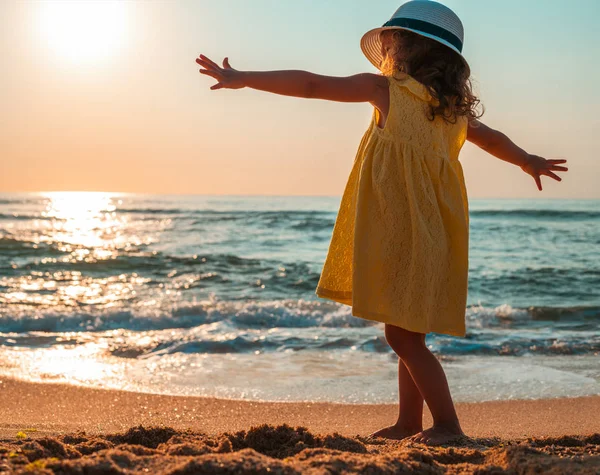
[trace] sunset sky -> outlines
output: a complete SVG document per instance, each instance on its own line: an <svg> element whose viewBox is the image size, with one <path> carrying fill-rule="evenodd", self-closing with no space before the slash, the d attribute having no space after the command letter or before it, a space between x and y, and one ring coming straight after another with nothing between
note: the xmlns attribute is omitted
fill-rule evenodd
<svg viewBox="0 0 600 475"><path fill-rule="evenodd" d="M199 74L194 58L201 52L220 63L226 55L235 69L302 69L333 76L375 71L359 49L361 34L386 22L402 1L378 0L249 0L134 2L24 2L0 1L0 54L3 62L0 83L0 191L55 191L59 190L207 194L340 195L373 108L368 104L347 104L283 97L249 89L210 91L213 80ZM538 192L532 179L517 167L497 160L467 142L461 154L470 197L533 197L600 198L600 39L597 34L600 1L510 0L498 1L444 0L462 19L465 29L464 55L470 63L477 90L487 110L481 121L501 130L529 152L551 158L568 158L570 170L560 184L543 176L544 192Z"/></svg>

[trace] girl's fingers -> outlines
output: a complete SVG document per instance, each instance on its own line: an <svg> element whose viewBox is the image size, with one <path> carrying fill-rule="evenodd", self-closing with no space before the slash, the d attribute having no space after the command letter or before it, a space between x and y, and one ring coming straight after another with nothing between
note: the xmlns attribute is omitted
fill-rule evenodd
<svg viewBox="0 0 600 475"><path fill-rule="evenodd" d="M222 83L218 83L210 87L211 90L215 90L223 88L223 84Z"/></svg>
<svg viewBox="0 0 600 475"><path fill-rule="evenodd" d="M214 71L208 70L202 70L202 69L198 71L202 74L208 75L214 78L218 81L220 81L222 77L222 75Z"/></svg>
<svg viewBox="0 0 600 475"><path fill-rule="evenodd" d="M557 175L551 171L550 170L546 170L545 173L548 177L549 176L558 181L559 181L563 180Z"/></svg>
<svg viewBox="0 0 600 475"><path fill-rule="evenodd" d="M566 159L551 159L547 161L553 164L564 163L568 162L567 161Z"/></svg>
<svg viewBox="0 0 600 475"><path fill-rule="evenodd" d="M232 69L229 63L228 57L225 57L223 61L223 67L227 68Z"/></svg>
<svg viewBox="0 0 600 475"><path fill-rule="evenodd" d="M542 191L542 187L540 175L535 174L533 177L535 181L539 191Z"/></svg>
<svg viewBox="0 0 600 475"><path fill-rule="evenodd" d="M212 65L214 67L218 69L220 69L220 67L215 63L207 57L205 55L201 54L200 53L199 58L200 58L205 61Z"/></svg>
<svg viewBox="0 0 600 475"><path fill-rule="evenodd" d="M201 65L202 66L207 69L212 70L216 70L214 67L205 61L198 58L196 60L197 64Z"/></svg>
<svg viewBox="0 0 600 475"><path fill-rule="evenodd" d="M568 168L563 166L554 165L549 168L550 170L563 171L568 171Z"/></svg>
<svg viewBox="0 0 600 475"><path fill-rule="evenodd" d="M215 66L207 61L204 60L200 58L197 58L196 61L199 64L203 66L207 69L209 69L215 71L219 71L222 69L217 66Z"/></svg>

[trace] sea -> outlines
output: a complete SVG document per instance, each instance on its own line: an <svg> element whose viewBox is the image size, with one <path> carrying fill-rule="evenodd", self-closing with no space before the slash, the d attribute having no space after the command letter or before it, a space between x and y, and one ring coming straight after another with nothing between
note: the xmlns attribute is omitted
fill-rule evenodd
<svg viewBox="0 0 600 475"><path fill-rule="evenodd" d="M271 401L327 401L349 403L392 403L397 401L397 358L386 343L382 324L353 317L350 307L315 297L315 290L329 244L340 198L326 197L159 195L85 192L0 193L0 377L154 393ZM600 395L600 200L470 199L469 301L465 310L467 333L464 338L429 333L425 342L443 364L455 401L479 401Z"/></svg>

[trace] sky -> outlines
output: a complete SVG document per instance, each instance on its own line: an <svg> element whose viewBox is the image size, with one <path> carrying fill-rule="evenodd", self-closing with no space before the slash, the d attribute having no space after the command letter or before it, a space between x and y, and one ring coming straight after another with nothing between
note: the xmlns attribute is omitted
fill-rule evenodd
<svg viewBox="0 0 600 475"><path fill-rule="evenodd" d="M215 80L199 74L195 59L202 52L219 63L228 55L232 67L244 70L296 69L337 76L376 71L360 51L359 42L363 33L386 22L402 2L386 0L223 0L128 2L33 2L2 0L0 4L0 192L25 191L92 191L189 194L336 195L342 193L360 141L370 121L373 108L367 103L349 104L279 96L255 90L209 90ZM600 38L596 33L600 1L510 0L443 0L460 16L465 28L464 56L470 64L475 89L486 109L481 121L505 133L526 151L549 158L566 158L570 169L561 184L543 176L544 191L537 191L533 179L514 166L495 158L467 142L460 154L470 197L486 198L600 198Z"/></svg>

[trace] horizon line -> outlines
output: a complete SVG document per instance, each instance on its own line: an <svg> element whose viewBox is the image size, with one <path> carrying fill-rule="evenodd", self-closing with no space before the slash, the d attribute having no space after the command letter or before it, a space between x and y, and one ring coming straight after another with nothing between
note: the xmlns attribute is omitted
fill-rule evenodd
<svg viewBox="0 0 600 475"><path fill-rule="evenodd" d="M193 196L217 197L264 198L342 198L341 194L332 195L318 194L314 195L294 194L285 195L279 194L237 194L233 193L229 194L199 193L172 193L150 192L132 192L91 190L87 191L81 190L40 190L38 191L0 191L0 195L36 194L65 193L84 193L126 195L134 195L138 196L143 195L173 197L177 196L184 197L195 197ZM552 200L575 201L600 201L600 197L596 198L558 197L516 197L494 196L474 196L467 199L472 200L483 200L487 199L494 200Z"/></svg>

